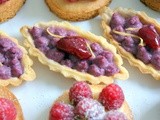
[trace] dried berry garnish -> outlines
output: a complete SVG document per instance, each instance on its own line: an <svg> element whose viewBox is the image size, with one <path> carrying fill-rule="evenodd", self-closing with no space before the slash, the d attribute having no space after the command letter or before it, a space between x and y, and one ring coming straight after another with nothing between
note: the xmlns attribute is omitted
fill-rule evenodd
<svg viewBox="0 0 160 120"><path fill-rule="evenodd" d="M57 48L58 48L64 51L74 55L80 58L81 59L87 59L91 57L92 55L89 49L88 48L87 44L85 39L79 36L70 36L68 37L64 37L60 39L57 43Z"/></svg>
<svg viewBox="0 0 160 120"><path fill-rule="evenodd" d="M146 45L153 49L158 49L156 48L160 47L158 40L158 36L159 37L157 33L154 31L148 26L144 27L141 27L143 28L139 29L138 33L138 37L139 35L143 40Z"/></svg>

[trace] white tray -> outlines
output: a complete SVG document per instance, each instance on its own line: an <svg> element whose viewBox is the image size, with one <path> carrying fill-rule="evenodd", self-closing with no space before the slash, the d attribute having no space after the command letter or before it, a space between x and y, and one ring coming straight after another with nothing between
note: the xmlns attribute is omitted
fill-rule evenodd
<svg viewBox="0 0 160 120"><path fill-rule="evenodd" d="M32 57L34 61L34 65L33 67L37 74L36 80L32 82L25 82L17 88L11 87L12 92L16 95L20 102L24 113L25 120L47 120L49 111L52 104L57 97L60 96L63 91L69 88L73 84L74 80L64 78L61 74L50 71L47 66L42 65L37 59ZM134 116L135 120L160 120L160 81L156 81L149 75L145 75L141 74L139 70L130 66L127 61L124 61L124 65L128 70L130 74L130 78L126 81L116 81L121 86L124 91L126 99L130 105L132 109ZM19 31L20 28L24 25L29 25L31 26L37 22L42 21L50 21L52 20L63 21L50 12L48 8L44 2L44 0L27 0L25 4L21 10L17 14L14 18L4 23L0 24L0 29L7 33L13 37L17 38L22 44L23 38ZM145 6L138 0L113 0L110 6L112 8L118 7L120 6L129 8L133 8L136 10L141 10L146 12L150 16L160 21L160 13L154 11L150 9ZM100 18L98 17L91 20L86 21L82 22L73 22L74 25L79 26L84 30L89 31L98 35L104 35L100 26Z"/></svg>

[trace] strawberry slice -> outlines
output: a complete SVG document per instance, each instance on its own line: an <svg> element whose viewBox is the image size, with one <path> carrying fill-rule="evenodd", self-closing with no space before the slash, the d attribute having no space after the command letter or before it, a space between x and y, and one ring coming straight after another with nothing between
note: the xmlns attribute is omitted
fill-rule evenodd
<svg viewBox="0 0 160 120"><path fill-rule="evenodd" d="M159 37L157 33L154 31L148 26L144 27L142 27L138 32L138 36L140 36L144 41L144 43L152 49L157 49L160 45L159 44L158 37Z"/></svg>
<svg viewBox="0 0 160 120"><path fill-rule="evenodd" d="M81 59L87 59L91 57L92 55L89 50L87 46L86 40L84 38L77 36L70 36L68 37L64 37L60 39L57 43L57 48L58 48L66 52L74 55Z"/></svg>

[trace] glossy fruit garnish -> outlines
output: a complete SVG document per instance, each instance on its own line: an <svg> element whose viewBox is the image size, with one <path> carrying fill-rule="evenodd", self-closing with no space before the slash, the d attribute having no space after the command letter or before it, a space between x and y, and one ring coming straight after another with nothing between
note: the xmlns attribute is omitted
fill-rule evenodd
<svg viewBox="0 0 160 120"><path fill-rule="evenodd" d="M91 52L90 52L85 39L81 37L77 36L70 36L68 37L64 37L60 39L57 43L57 48L58 48L64 51L74 55L81 59L87 59L91 57L92 56Z"/></svg>
<svg viewBox="0 0 160 120"><path fill-rule="evenodd" d="M158 34L154 31L148 26L144 26L146 27L142 27L138 32L138 36L139 36L143 39L144 43L152 49L156 49L160 47L160 45L158 39Z"/></svg>
<svg viewBox="0 0 160 120"><path fill-rule="evenodd" d="M12 101L9 100L4 98L0 98L0 120L15 120L16 118L17 112L15 107Z"/></svg>
<svg viewBox="0 0 160 120"><path fill-rule="evenodd" d="M98 99L102 104L103 105L104 105L107 110L115 110L121 107L124 101L124 95L122 90L118 85L114 84L109 84L111 85L106 86L101 92L99 96L99 99Z"/></svg>
<svg viewBox="0 0 160 120"><path fill-rule="evenodd" d="M71 102L72 103L76 105L78 102L85 98L92 98L92 92L89 86L86 82L77 82L75 83L74 83L72 87L70 89L69 94L69 98Z"/></svg>
<svg viewBox="0 0 160 120"><path fill-rule="evenodd" d="M4 3L9 0L0 0L0 4Z"/></svg>

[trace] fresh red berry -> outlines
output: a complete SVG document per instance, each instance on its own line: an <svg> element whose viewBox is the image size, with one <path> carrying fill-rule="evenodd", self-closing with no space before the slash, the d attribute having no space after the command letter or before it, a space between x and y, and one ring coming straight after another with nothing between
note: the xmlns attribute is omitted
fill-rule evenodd
<svg viewBox="0 0 160 120"><path fill-rule="evenodd" d="M75 83L74 83L72 87L70 89L69 94L69 98L72 104L73 103L75 105L81 100L84 98L92 98L92 92L89 86L86 82L77 82Z"/></svg>
<svg viewBox="0 0 160 120"><path fill-rule="evenodd" d="M74 107L68 104L62 103L63 102L58 102L54 104L51 109L50 114L49 120L74 120L74 110L73 112L74 108Z"/></svg>
<svg viewBox="0 0 160 120"><path fill-rule="evenodd" d="M104 120L127 120L127 118L123 113L116 110L112 111L107 112L106 117L105 115Z"/></svg>
<svg viewBox="0 0 160 120"><path fill-rule="evenodd" d="M9 0L0 0L0 4L4 3Z"/></svg>
<svg viewBox="0 0 160 120"><path fill-rule="evenodd" d="M114 84L109 84L111 85L106 86L101 92L99 96L99 100L102 104L103 105L104 105L107 110L115 110L121 107L124 101L124 95L122 90L118 85Z"/></svg>
<svg viewBox="0 0 160 120"><path fill-rule="evenodd" d="M15 120L17 115L17 112L15 107L12 101L8 99L2 98L0 98L0 120Z"/></svg>
<svg viewBox="0 0 160 120"><path fill-rule="evenodd" d="M138 36L140 36L144 41L144 43L152 49L158 49L156 48L160 47L159 40L158 42L158 37L159 37L157 33L154 31L148 26L144 27L142 27L138 32Z"/></svg>
<svg viewBox="0 0 160 120"><path fill-rule="evenodd" d="M64 51L74 55L81 59L87 59L91 57L92 55L89 50L87 46L86 40L84 38L77 36L70 36L68 37L64 37L60 39L57 43L57 48L58 48Z"/></svg>
<svg viewBox="0 0 160 120"><path fill-rule="evenodd" d="M75 112L76 118L79 118L81 120L102 120L104 117L106 113L105 110L104 106L100 105L102 104L100 103L96 100L88 98L85 98L79 102L75 108Z"/></svg>

